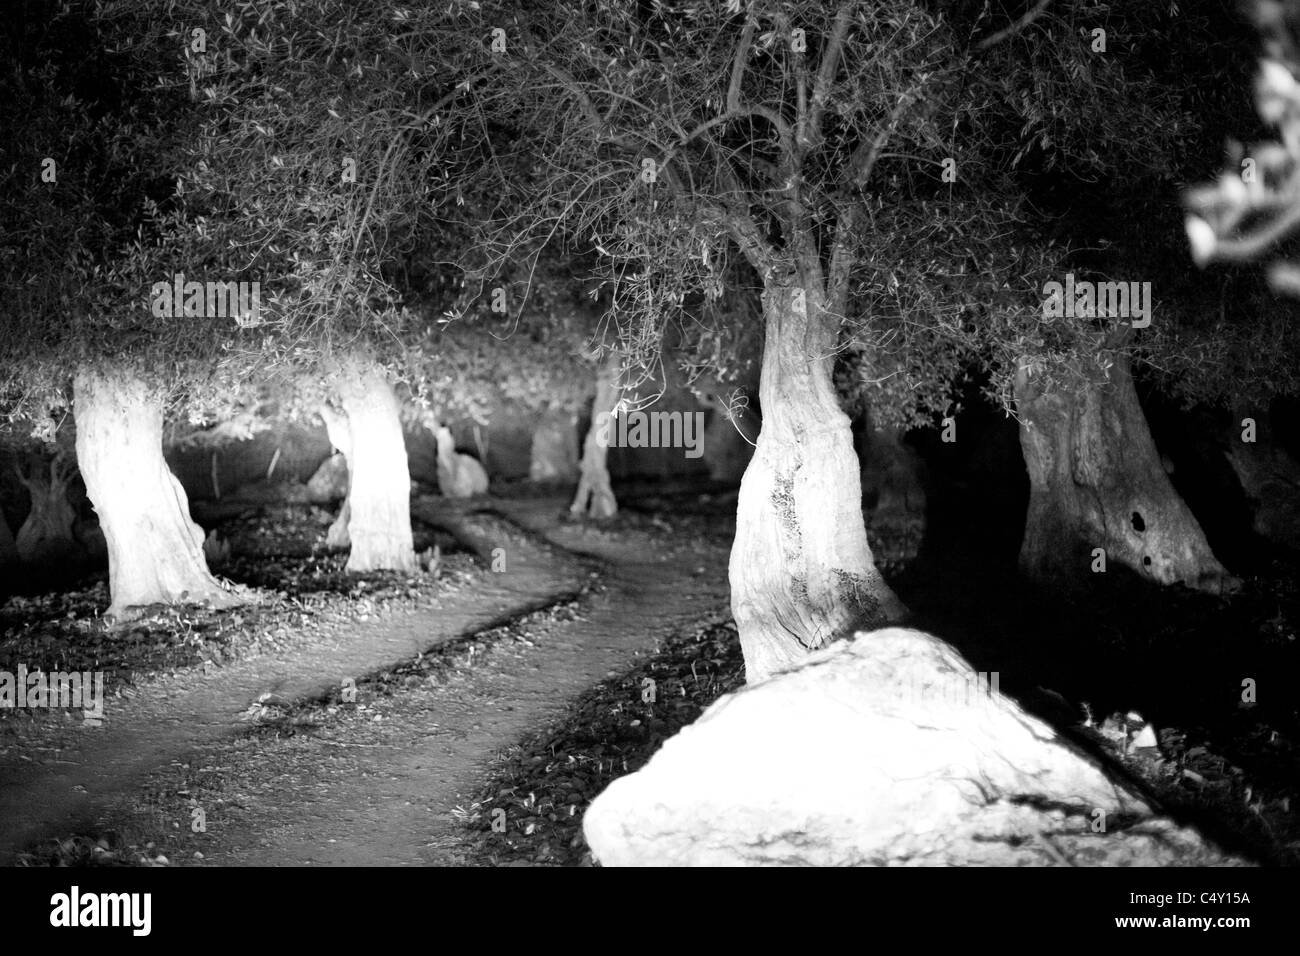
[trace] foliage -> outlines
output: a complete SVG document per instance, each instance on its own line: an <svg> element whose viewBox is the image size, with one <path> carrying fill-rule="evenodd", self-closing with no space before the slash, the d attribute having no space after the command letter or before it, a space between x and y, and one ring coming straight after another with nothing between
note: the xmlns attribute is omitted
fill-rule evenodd
<svg viewBox="0 0 1300 956"><path fill-rule="evenodd" d="M0 292L7 305L0 319L0 418L29 423L39 438L51 440L58 422L68 414L68 380L76 364L106 356L166 378L178 371L181 341L191 331L181 323L153 320L145 309L139 267L143 251L154 240L142 211L166 200L178 158L176 147L194 123L193 113L171 90L155 86L149 64L164 54L144 41L127 49L94 32L90 4L35 2L29 18L10 19L3 39L6 68L0 76L0 127L21 133L6 137L4 159L0 163ZM126 12L123 29L141 30L146 22Z"/></svg>
<svg viewBox="0 0 1300 956"><path fill-rule="evenodd" d="M1293 358L1300 343L1294 298L1300 294L1300 267L1293 262L1295 229L1300 222L1300 61L1300 5L1291 0L1256 0L1249 8L1266 50L1255 83L1255 101L1260 120L1277 131L1275 138L1246 147L1236 142L1230 144L1227 166L1213 183L1190 188L1183 197L1188 210L1185 226L1192 256L1198 265L1228 264L1216 274L1224 291L1217 309L1208 309L1211 335L1173 340L1175 389L1190 399L1221 402L1228 398L1256 402L1300 389L1300 375ZM1270 257L1277 246L1283 255L1270 259L1265 271L1268 293L1247 265Z"/></svg>
<svg viewBox="0 0 1300 956"><path fill-rule="evenodd" d="M828 307L845 320L849 400L880 405L886 417L913 423L950 408L965 376L980 374L1000 399L1023 354L1061 370L1111 338L1093 323L1047 329L1036 315L1044 276L1064 271L1070 243L1051 244L1043 207L1026 205L1049 177L1097 186L1121 169L1136 183L1169 178L1168 155L1190 131L1189 103L1155 73L1153 43L1177 17L1177 11L1051 10L1024 21L979 4L761 2L718 5L668 2L609 8L562 2L540 11L509 2L487 3L466 14L472 36L497 36L505 48L476 47L470 100L481 134L469 152L475 192L498 199L473 243L492 262L506 262L556 241L593 256L593 269L610 293L612 318L629 365L652 368L667 341L685 341L691 373L722 354L716 332L737 316L758 317L757 309L711 309L725 289L752 294L781 273L796 272L803 287L825 289ZM1099 28L1110 38L1106 52L1093 48Z"/></svg>

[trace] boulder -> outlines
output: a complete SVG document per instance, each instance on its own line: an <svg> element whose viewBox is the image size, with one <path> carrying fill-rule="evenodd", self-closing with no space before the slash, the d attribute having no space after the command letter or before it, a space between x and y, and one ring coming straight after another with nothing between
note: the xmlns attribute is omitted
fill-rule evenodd
<svg viewBox="0 0 1300 956"><path fill-rule="evenodd" d="M342 453L335 453L323 462L309 480L307 486L307 494L309 502L317 504L332 504L346 498L348 490L348 470L346 460Z"/></svg>
<svg viewBox="0 0 1300 956"><path fill-rule="evenodd" d="M435 433L438 451L437 477L442 495L451 498L464 498L486 493L490 484L484 467L475 458L456 451L453 436L448 428L440 426Z"/></svg>
<svg viewBox="0 0 1300 956"><path fill-rule="evenodd" d="M786 671L720 699L694 723L669 740L643 769L616 781L594 800L584 819L584 832L597 860L604 865L1199 865L1240 863L1207 842L1199 833L1156 815L1142 796L1111 778L1104 768L999 692L996 676L978 675L952 647L936 637L911 629L887 628L833 644Z"/></svg>

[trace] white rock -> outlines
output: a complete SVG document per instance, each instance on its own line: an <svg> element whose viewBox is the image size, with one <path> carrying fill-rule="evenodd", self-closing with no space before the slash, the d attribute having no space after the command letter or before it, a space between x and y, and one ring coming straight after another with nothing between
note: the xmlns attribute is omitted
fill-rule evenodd
<svg viewBox="0 0 1300 956"><path fill-rule="evenodd" d="M1224 862L1197 834L1153 818L1142 798L1111 780L1095 761L1058 739L1053 730L981 680L955 650L939 639L915 630L891 628L855 636L812 655L797 667L720 699L695 723L668 741L643 770L616 781L592 803L584 818L584 833L597 859L604 865L900 865L967 864L1027 865ZM1143 825L1119 830L1135 818Z"/></svg>

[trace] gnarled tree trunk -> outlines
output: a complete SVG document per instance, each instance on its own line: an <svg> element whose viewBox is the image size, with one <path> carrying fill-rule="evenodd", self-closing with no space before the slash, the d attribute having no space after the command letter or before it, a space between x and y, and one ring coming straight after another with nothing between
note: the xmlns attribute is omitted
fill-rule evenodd
<svg viewBox="0 0 1300 956"><path fill-rule="evenodd" d="M860 473L848 418L839 407L832 380L831 365L838 325L816 290L805 291L770 278L762 296L766 331L760 386L763 415L757 446L739 490L736 536L729 567L733 610L745 658L747 681L754 683L832 641L860 629L874 629L903 618L907 611L876 570L862 517Z"/></svg>
<svg viewBox="0 0 1300 956"><path fill-rule="evenodd" d="M68 485L76 467L67 462L64 452L58 451L47 465L38 460L28 472L18 471L19 479L28 491L31 504L29 514L19 530L15 543L20 560L28 564L50 566L81 559L81 549L74 538L73 527L76 516L67 496Z"/></svg>
<svg viewBox="0 0 1300 956"><path fill-rule="evenodd" d="M161 402L142 380L122 370L81 368L75 378L76 457L90 499L98 515L108 550L112 618L129 616L133 608L162 603L191 603L230 608L248 599L222 585L209 571L203 555L204 531L190 519L185 491L166 465L162 452L163 410Z"/></svg>
<svg viewBox="0 0 1300 956"><path fill-rule="evenodd" d="M1031 484L1026 526L1020 554L1021 574L1065 592L1082 590L1092 579L1095 549L1103 549L1107 567L1118 563L1159 584L1179 583L1214 592L1234 583L1212 552L1197 521L1168 480L1134 389L1127 353L1119 351L1109 370L1080 370L1078 387L1042 391L1023 360L1015 384L1022 448Z"/></svg>
<svg viewBox="0 0 1300 956"><path fill-rule="evenodd" d="M539 416L532 435L530 455L530 480L537 482L570 481L579 476L576 415L571 412L556 410L546 410Z"/></svg>
<svg viewBox="0 0 1300 956"><path fill-rule="evenodd" d="M381 368L370 363L348 362L335 371L330 379L335 405L320 408L331 442L346 459L348 470L348 493L339 515L327 534L327 543L335 547L351 547L345 570L352 572L387 570L411 572L417 570L410 519L410 477L397 399Z"/></svg>
<svg viewBox="0 0 1300 956"><path fill-rule="evenodd" d="M1252 512L1254 532L1269 540L1293 548L1300 547L1300 464L1274 438L1271 417L1266 408L1254 409L1239 405L1233 409L1233 418L1224 452L1243 489ZM1244 441L1242 421L1254 419L1254 441Z"/></svg>
<svg viewBox="0 0 1300 956"><path fill-rule="evenodd" d="M613 426L612 412L618 400L619 354L611 351L599 367L596 392L592 405L592 420L584 443L578 488L570 508L571 513L596 518L611 518L617 513L617 504L613 493L607 465L608 438Z"/></svg>

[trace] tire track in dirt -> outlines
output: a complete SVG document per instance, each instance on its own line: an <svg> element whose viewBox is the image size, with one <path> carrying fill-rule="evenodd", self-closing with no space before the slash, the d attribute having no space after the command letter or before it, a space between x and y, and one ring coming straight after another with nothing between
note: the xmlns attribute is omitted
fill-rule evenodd
<svg viewBox="0 0 1300 956"><path fill-rule="evenodd" d="M568 702L597 681L632 664L638 655L651 652L662 638L727 611L726 546L716 541L685 542L636 531L609 532L593 526L563 523L551 502L518 501L494 503L513 522L572 551L606 561L604 587L584 600L577 619L529 622L526 631L532 646L511 643L468 668L457 668L450 683L410 687L370 701L369 717L325 718L310 731L287 737L264 736L192 756L193 765L220 769L222 781L207 792L194 788L207 814L207 834L181 834L176 860L185 861L198 849L209 863L229 865L446 865L466 862L468 843L453 810L468 804L497 754L529 732L562 715ZM193 787L193 782L173 776L163 788Z"/></svg>
<svg viewBox="0 0 1300 956"><path fill-rule="evenodd" d="M132 700L108 699L103 727L60 730L71 742L52 756L38 759L25 751L21 736L0 758L0 864L13 864L18 853L41 839L96 828L108 809L122 804L150 775L186 755L248 730L240 715L267 693L289 702L319 699L348 677L359 678L413 657L437 645L479 631L573 595L591 580L591 564L548 546L491 514L473 515L423 499L412 504L415 513L451 531L489 562L494 548L505 548L510 573L485 573L472 588L441 596L433 609L346 627L323 628L311 641L282 655L265 655L225 666L206 675L195 670L145 680Z"/></svg>

